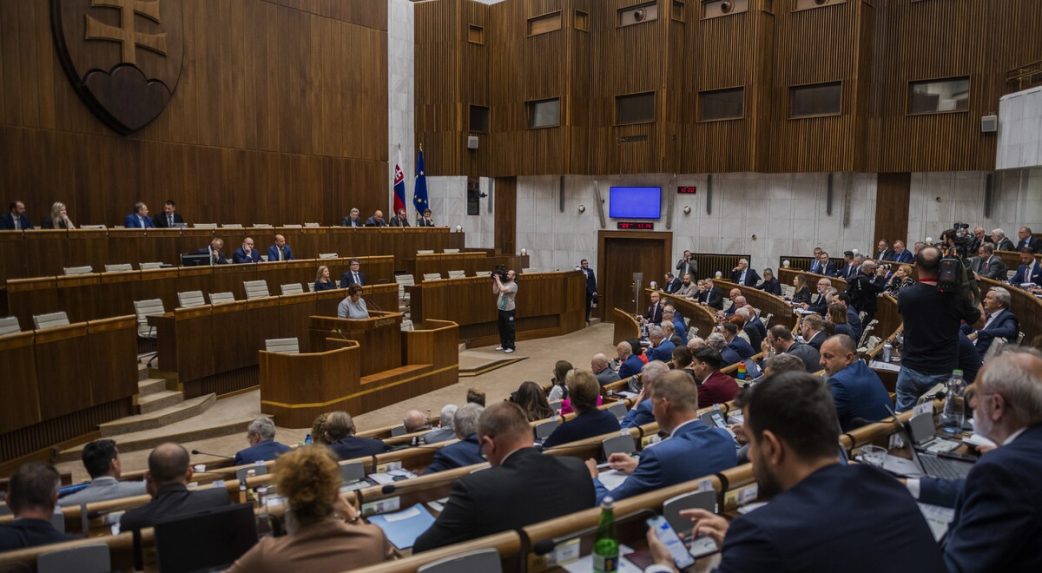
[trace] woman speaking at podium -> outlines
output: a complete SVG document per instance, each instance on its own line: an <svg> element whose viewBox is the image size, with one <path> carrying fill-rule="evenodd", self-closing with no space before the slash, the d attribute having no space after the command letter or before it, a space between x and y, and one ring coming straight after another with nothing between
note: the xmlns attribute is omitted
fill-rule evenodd
<svg viewBox="0 0 1042 573"><path fill-rule="evenodd" d="M352 284L348 289L348 296L338 304L338 318L357 319L365 319L370 318L366 302L362 297L363 287L357 284Z"/></svg>

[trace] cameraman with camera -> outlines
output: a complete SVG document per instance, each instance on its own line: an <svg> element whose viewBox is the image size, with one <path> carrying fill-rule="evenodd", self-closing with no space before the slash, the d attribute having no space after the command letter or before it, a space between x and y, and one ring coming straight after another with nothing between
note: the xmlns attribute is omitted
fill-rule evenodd
<svg viewBox="0 0 1042 573"><path fill-rule="evenodd" d="M502 350L507 353L513 353L515 349L515 321L516 315L515 299L518 287L514 280L515 276L515 270L507 270L502 265L490 274L493 280L492 293L498 295L497 303L498 317L497 325L501 342L495 350Z"/></svg>

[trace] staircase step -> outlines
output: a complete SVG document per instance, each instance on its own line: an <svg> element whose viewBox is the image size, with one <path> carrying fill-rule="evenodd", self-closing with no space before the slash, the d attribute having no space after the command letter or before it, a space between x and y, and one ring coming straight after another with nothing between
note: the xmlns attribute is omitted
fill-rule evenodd
<svg viewBox="0 0 1042 573"><path fill-rule="evenodd" d="M216 401L216 397L213 393L183 401L176 405L153 412L128 417L98 425L103 437L110 437L122 434L161 427L165 425L198 415L213 406Z"/></svg>
<svg viewBox="0 0 1042 573"><path fill-rule="evenodd" d="M160 392L167 390L166 381L160 378L146 378L139 381L138 384L139 391L138 393L141 398Z"/></svg>
<svg viewBox="0 0 1042 573"><path fill-rule="evenodd" d="M149 370L147 366L143 363L139 362L137 366L138 366L138 381L144 380L149 378Z"/></svg>
<svg viewBox="0 0 1042 573"><path fill-rule="evenodd" d="M177 391L164 390L145 396L139 397L138 405L142 414L153 413L183 402L184 398L182 393Z"/></svg>
<svg viewBox="0 0 1042 573"><path fill-rule="evenodd" d="M117 437L119 451L122 453L152 449L161 443L172 442L184 444L191 442L238 434L244 434L249 424L253 418L249 417L231 419L216 425L200 427L186 422L169 428L164 428L162 432L157 432L148 430L122 435ZM84 443L75 447L62 451L58 456L56 462L60 463L80 460Z"/></svg>

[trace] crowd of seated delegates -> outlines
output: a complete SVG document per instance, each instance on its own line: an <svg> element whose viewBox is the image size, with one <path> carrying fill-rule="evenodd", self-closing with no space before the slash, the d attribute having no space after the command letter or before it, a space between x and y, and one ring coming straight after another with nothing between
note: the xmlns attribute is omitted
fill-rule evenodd
<svg viewBox="0 0 1042 573"><path fill-rule="evenodd" d="M481 454L481 444L477 434L478 428L478 421L485 408L479 404L469 403L457 409L452 417L451 427L454 437L458 441L437 450L431 463L422 473L428 474L460 467L483 463L484 459ZM446 423L442 420L442 428L446 427Z"/></svg>
<svg viewBox="0 0 1042 573"><path fill-rule="evenodd" d="M616 416L610 411L597 409L601 396L599 384L591 371L582 369L571 369L565 377L568 391L567 399L577 416L562 423L543 441L543 447L548 448L574 441L618 431L620 426Z"/></svg>

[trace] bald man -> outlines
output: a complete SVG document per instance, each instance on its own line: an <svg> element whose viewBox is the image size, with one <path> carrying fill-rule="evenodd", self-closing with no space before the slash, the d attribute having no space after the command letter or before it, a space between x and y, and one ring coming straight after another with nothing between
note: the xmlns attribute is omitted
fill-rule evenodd
<svg viewBox="0 0 1042 573"><path fill-rule="evenodd" d="M148 504L126 511L120 521L120 529L124 531L152 526L157 522L174 517L196 513L211 508L230 504L226 488L208 488L189 491L186 484L191 480L193 474L188 453L181 445L174 443L162 443L150 453L148 460L148 470L145 475L147 490L153 498Z"/></svg>
<svg viewBox="0 0 1042 573"><path fill-rule="evenodd" d="M268 262L274 262L289 261L294 259L293 253L284 236L280 234L276 234L274 238L274 244L269 247L267 252Z"/></svg>
<svg viewBox="0 0 1042 573"><path fill-rule="evenodd" d="M622 341L617 346L617 358L621 365L618 373L621 380L637 374L640 371L644 364L640 358L634 354L633 348L630 343L626 341Z"/></svg>
<svg viewBox="0 0 1042 573"><path fill-rule="evenodd" d="M887 417L892 406L888 393L878 375L857 357L855 344L852 338L844 334L840 334L827 339L821 346L821 365L827 372L827 383L831 391L842 431L846 432L868 422L876 422Z"/></svg>
<svg viewBox="0 0 1042 573"><path fill-rule="evenodd" d="M591 360L591 369L601 386L620 380L619 374L610 367L610 361L606 355L602 353L597 353Z"/></svg>

